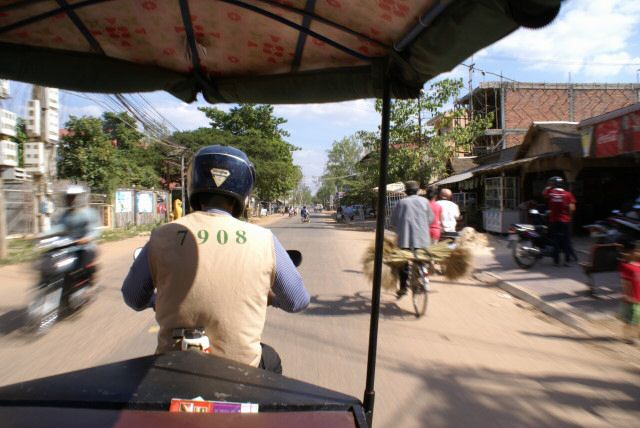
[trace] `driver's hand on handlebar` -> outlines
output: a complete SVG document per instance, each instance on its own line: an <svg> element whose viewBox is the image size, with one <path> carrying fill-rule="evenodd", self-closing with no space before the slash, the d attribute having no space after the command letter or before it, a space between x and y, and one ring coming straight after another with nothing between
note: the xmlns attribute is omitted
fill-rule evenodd
<svg viewBox="0 0 640 428"><path fill-rule="evenodd" d="M92 239L88 238L84 237L85 238L81 238L76 241L77 244L82 245L88 244L91 240Z"/></svg>

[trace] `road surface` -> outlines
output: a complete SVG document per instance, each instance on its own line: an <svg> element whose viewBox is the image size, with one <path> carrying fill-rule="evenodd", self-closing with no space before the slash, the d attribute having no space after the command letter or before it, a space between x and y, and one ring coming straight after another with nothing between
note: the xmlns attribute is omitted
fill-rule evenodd
<svg viewBox="0 0 640 428"><path fill-rule="evenodd" d="M633 426L640 420L640 361L629 358L628 345L618 344L607 338L585 338L538 313L498 289L471 280L449 283L433 279L427 316L418 320L412 315L409 298L397 301L391 293L383 293L380 325L374 422L376 427L473 426L492 427L589 426ZM361 271L361 258L374 235L353 225L335 225L327 215L313 214L310 224L302 224L299 217L284 218L269 225L286 248L302 250L305 258L300 269L312 299L309 308L302 314L289 314L270 308L263 339L281 353L285 375L360 397L364 391L371 288ZM119 288L132 260L132 252L149 238L141 237L100 245L100 281L103 287L98 300L75 317L55 325L48 335L34 341L19 332L34 275L29 265L8 266L0 270L0 385L36 378L153 353L157 328L151 311L136 313L123 304Z"/></svg>

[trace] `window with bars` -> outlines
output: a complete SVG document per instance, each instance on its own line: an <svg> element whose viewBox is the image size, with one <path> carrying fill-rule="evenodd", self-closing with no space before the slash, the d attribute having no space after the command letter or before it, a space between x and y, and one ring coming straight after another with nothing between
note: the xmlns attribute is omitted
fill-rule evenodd
<svg viewBox="0 0 640 428"><path fill-rule="evenodd" d="M517 209L517 177L492 177L485 179L485 209Z"/></svg>

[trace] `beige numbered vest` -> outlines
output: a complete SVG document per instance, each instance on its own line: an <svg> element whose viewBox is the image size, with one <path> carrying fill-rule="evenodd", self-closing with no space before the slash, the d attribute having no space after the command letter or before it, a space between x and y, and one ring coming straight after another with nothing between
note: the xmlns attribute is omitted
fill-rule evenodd
<svg viewBox="0 0 640 428"><path fill-rule="evenodd" d="M236 219L226 215L195 212L154 230L149 243L149 263L154 284L157 289L156 310L156 319L160 327L157 352L165 352L173 349L172 333L174 328L188 328L203 327L211 343L211 353L243 363L258 366L261 356L261 337L265 323L268 293L272 285L275 272L275 258L273 236L269 230Z"/></svg>

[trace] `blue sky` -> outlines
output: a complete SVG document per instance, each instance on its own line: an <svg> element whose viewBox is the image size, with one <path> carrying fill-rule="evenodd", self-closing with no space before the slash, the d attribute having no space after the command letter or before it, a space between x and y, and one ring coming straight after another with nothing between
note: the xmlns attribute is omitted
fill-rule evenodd
<svg viewBox="0 0 640 428"><path fill-rule="evenodd" d="M640 65L640 0L569 0L564 3L561 13L554 23L540 30L520 30L463 62L467 64L473 62L477 68L525 82L635 82ZM307 105L276 105L276 113L289 121L284 127L291 133L290 142L303 149L295 153L295 160L303 169L306 183L315 188L315 178L322 174L327 151L334 141L360 130L376 130L380 117L375 113L372 99L340 103ZM191 104L186 104L164 93L145 94L157 110L180 129L186 130L208 125L206 117L196 108L207 103L201 101ZM62 93L61 98L63 121L69 114L82 115L99 115L104 109L87 100ZM21 114L30 90L23 85L15 83L12 87L13 100L5 101L5 107ZM468 80L468 68L460 66L440 77L462 77ZM476 71L473 76L474 84L498 79L494 76Z"/></svg>

